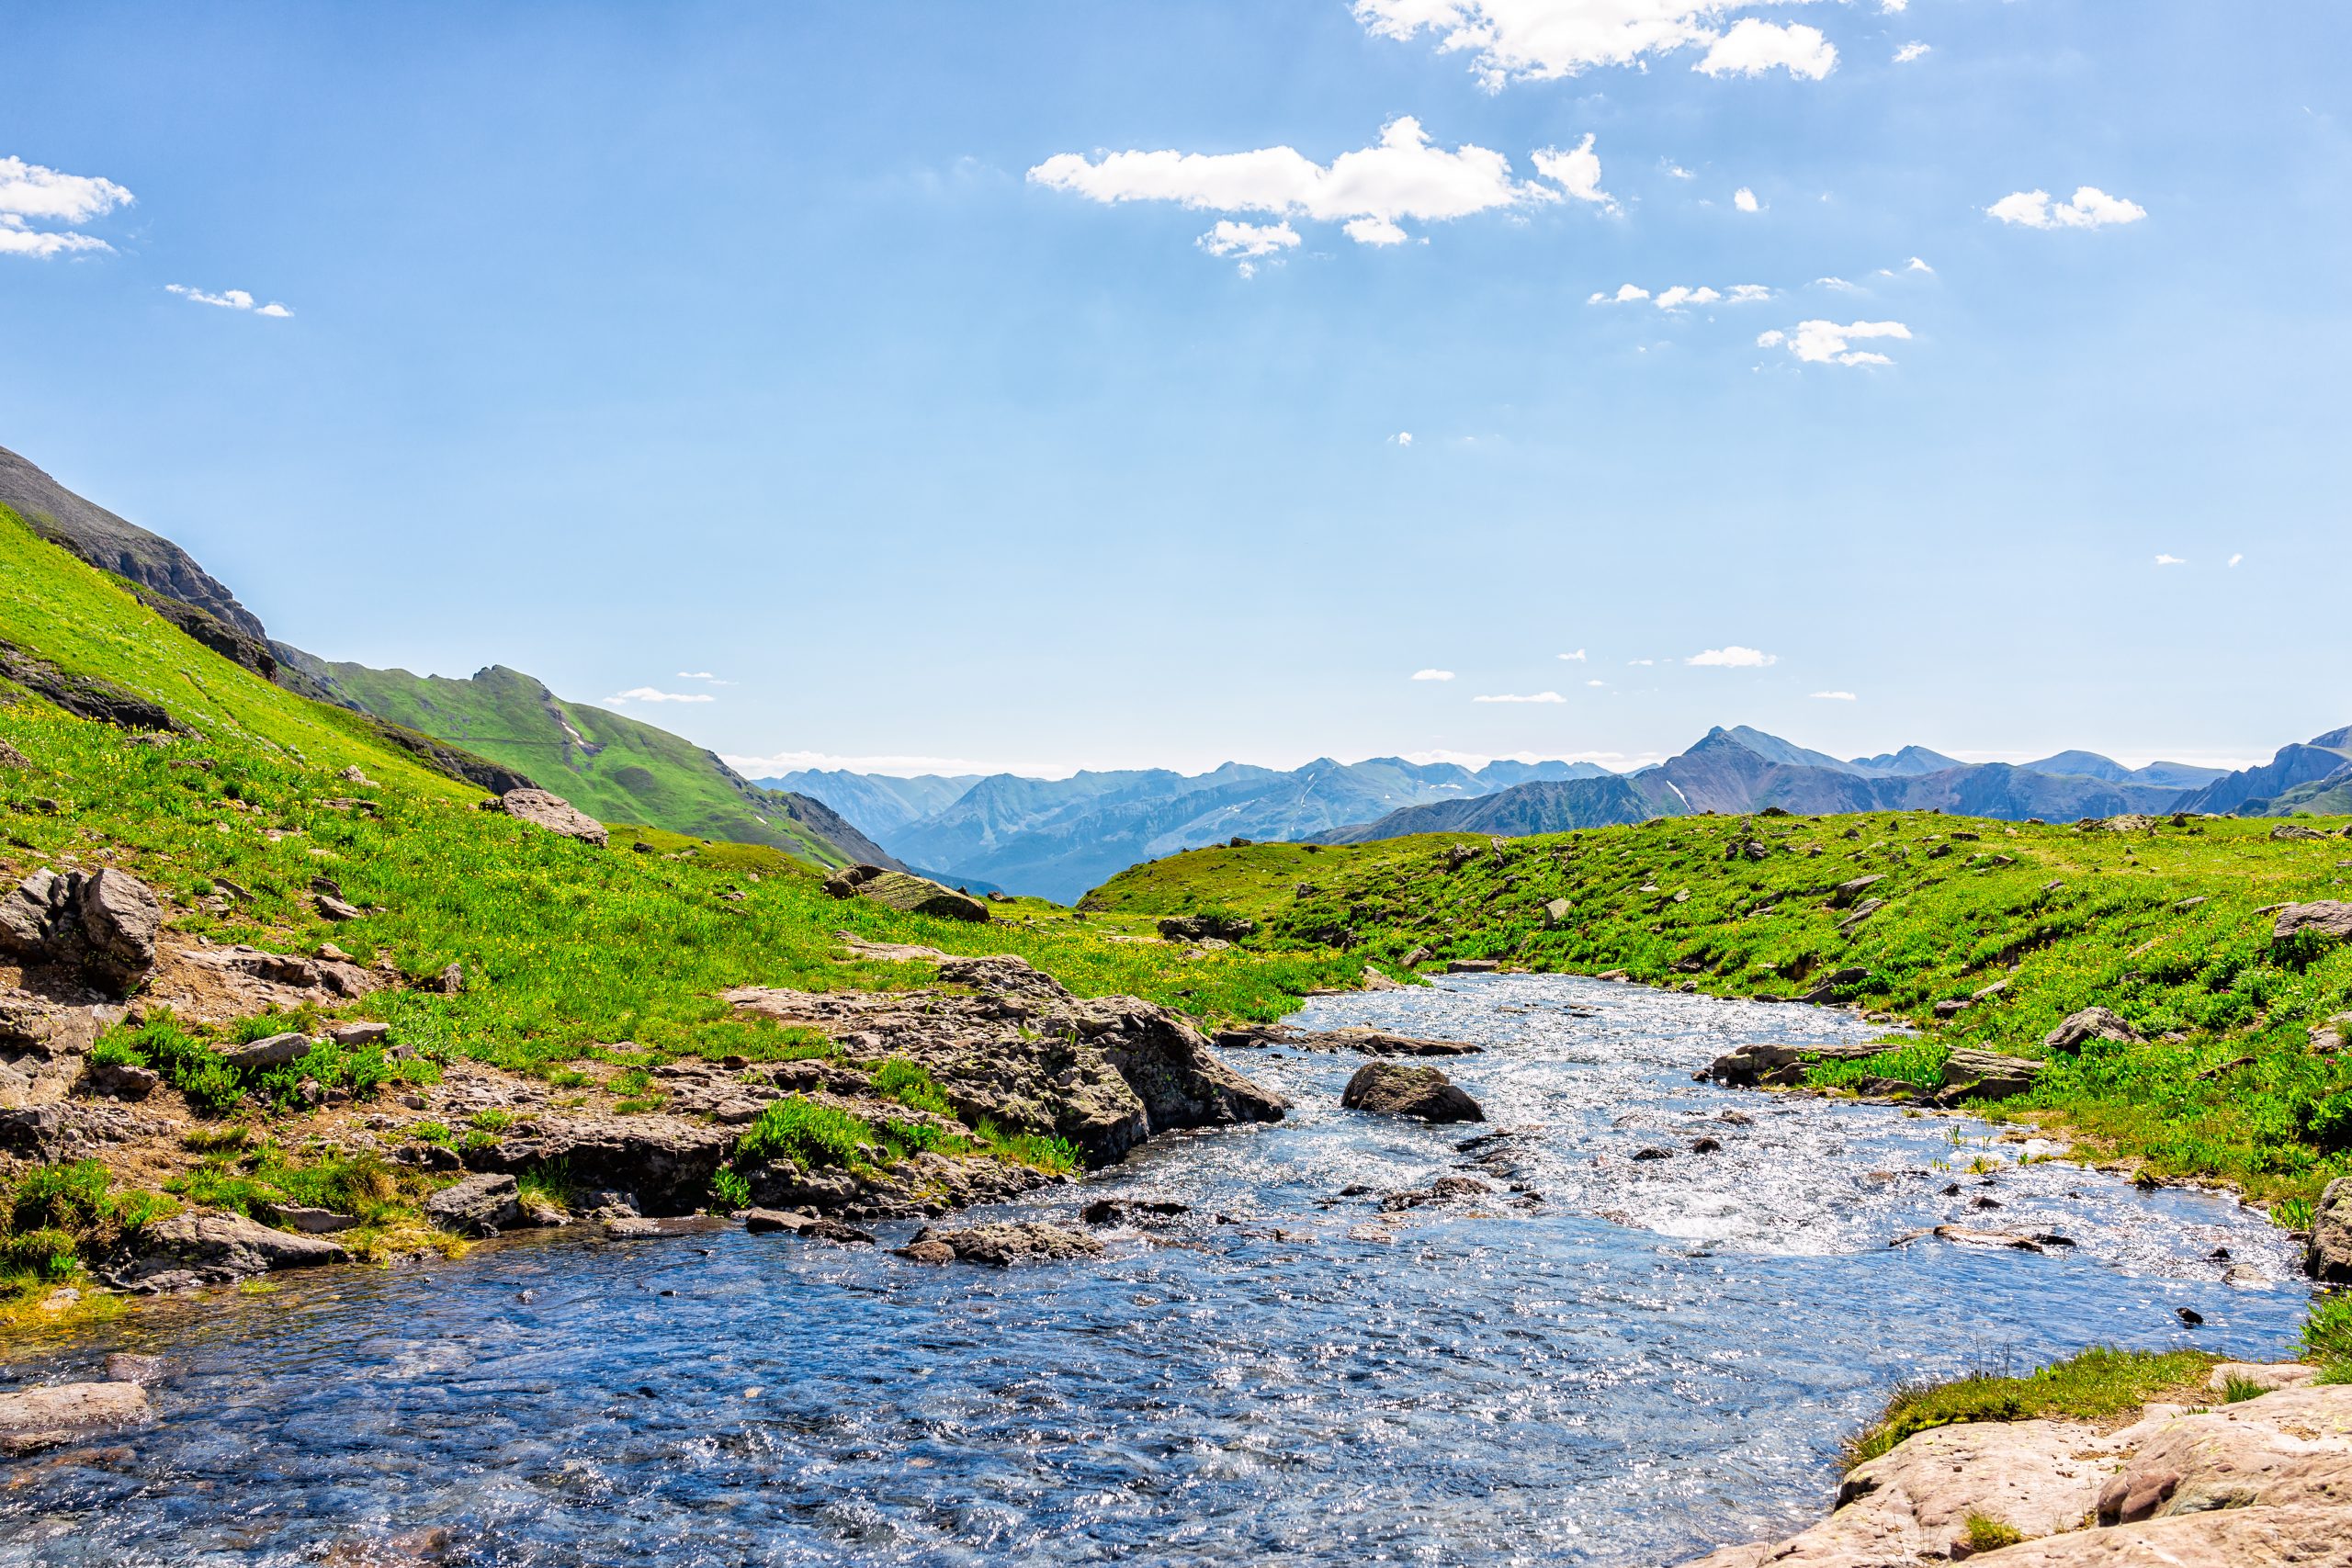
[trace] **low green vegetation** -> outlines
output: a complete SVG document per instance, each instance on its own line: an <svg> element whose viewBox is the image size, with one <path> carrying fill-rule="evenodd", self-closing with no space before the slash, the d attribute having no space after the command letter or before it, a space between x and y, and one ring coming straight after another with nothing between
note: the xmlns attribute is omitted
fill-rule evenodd
<svg viewBox="0 0 2352 1568"><path fill-rule="evenodd" d="M119 1190L109 1171L96 1160L71 1163L33 1165L0 1185L0 1296L15 1296L40 1286L64 1281L74 1276L82 1258L107 1252L177 1207L172 1201L153 1193Z"/></svg>
<svg viewBox="0 0 2352 1568"><path fill-rule="evenodd" d="M1962 1539L1972 1552L1983 1552L2021 1543L2027 1539L2023 1533L2007 1522L1982 1513L1970 1513L1964 1518Z"/></svg>
<svg viewBox="0 0 2352 1568"><path fill-rule="evenodd" d="M2095 1423L2124 1415L2161 1395L2199 1391L2219 1358L2193 1350L2149 1351L2097 1347L2021 1376L1987 1371L1940 1383L1905 1385L1898 1389L1879 1419L1846 1445L1849 1468L1883 1455L1911 1436L1941 1427L1972 1422L2004 1422L2050 1418Z"/></svg>
<svg viewBox="0 0 2352 1568"><path fill-rule="evenodd" d="M2330 1382L2352 1382L2352 1293L2338 1293L2315 1301L2302 1331L2305 1358L2322 1367L2321 1381Z"/></svg>
<svg viewBox="0 0 2352 1568"><path fill-rule="evenodd" d="M1459 957L1586 974L1622 970L1634 979L1722 995L1850 1000L1923 1031L1875 1060L1822 1066L1813 1081L1835 1089L1881 1076L1933 1087L1953 1048L2041 1056L2042 1037L2065 1016L2092 1004L2114 1009L2143 1039L2054 1056L2038 1087L1994 1113L2061 1122L2080 1139L2165 1176L2224 1178L2261 1199L2308 1201L2332 1178L2352 1172L2352 1051L2335 1050L2331 1019L2352 1010L2352 945L2272 942L2276 905L2352 896L2352 840L2272 840L2273 822L2221 818L2141 819L2131 827L2014 824L1917 812L1838 818L1700 816L1502 842L1447 834L1348 846L1259 845L1196 851L1129 869L1080 905L1115 919L1227 910L1261 922L1247 947L1263 953L1345 943L1351 958L1394 972Z"/></svg>

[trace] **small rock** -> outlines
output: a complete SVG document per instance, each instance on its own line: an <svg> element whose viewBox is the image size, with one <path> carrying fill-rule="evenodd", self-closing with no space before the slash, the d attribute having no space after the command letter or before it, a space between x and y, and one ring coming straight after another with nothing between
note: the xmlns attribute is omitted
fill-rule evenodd
<svg viewBox="0 0 2352 1568"><path fill-rule="evenodd" d="M435 1226L463 1235L484 1236L518 1224L521 1218L518 1184L513 1175L501 1173L484 1173L465 1179L428 1197L424 1206L425 1216Z"/></svg>
<svg viewBox="0 0 2352 1568"><path fill-rule="evenodd" d="M322 1208L296 1205L277 1205L269 1212L277 1223L304 1235L327 1235L352 1228L359 1223L355 1217Z"/></svg>
<svg viewBox="0 0 2352 1568"><path fill-rule="evenodd" d="M2088 1042L2095 1040L2120 1043L2138 1043L2142 1038L2124 1019L2104 1006L2093 1006L2080 1010L2069 1016L2045 1036L2042 1043L2045 1051L2077 1052Z"/></svg>
<svg viewBox="0 0 2352 1568"><path fill-rule="evenodd" d="M2273 941L2285 942L2307 936L2335 942L2352 941L2352 902L2322 900L2285 906L2278 914L2273 928Z"/></svg>
<svg viewBox="0 0 2352 1568"><path fill-rule="evenodd" d="M127 1352L113 1352L106 1356L102 1364L103 1378L108 1382L126 1382L147 1388L162 1382L167 1371L167 1365L164 1359L156 1356Z"/></svg>
<svg viewBox="0 0 2352 1568"><path fill-rule="evenodd" d="M1103 1245L1084 1234L1037 1222L998 1222L949 1232L927 1226L895 1255L909 1260L929 1263L962 1262L1001 1268L1019 1262L1058 1261L1102 1257Z"/></svg>
<svg viewBox="0 0 2352 1568"><path fill-rule="evenodd" d="M338 1045L347 1048L379 1043L389 1038L390 1025L382 1021L368 1020L349 1021L333 1025L328 1032L331 1039Z"/></svg>
<svg viewBox="0 0 2352 1568"><path fill-rule="evenodd" d="M313 899L317 910L322 918L332 921L344 922L364 918L364 911L345 901L331 895L317 894Z"/></svg>
<svg viewBox="0 0 2352 1568"><path fill-rule="evenodd" d="M299 1060L314 1047L311 1038L298 1032L287 1032L269 1036L240 1045L224 1049L220 1053L225 1062L242 1072L286 1065Z"/></svg>
<svg viewBox="0 0 2352 1568"><path fill-rule="evenodd" d="M2204 1316L2194 1309L2186 1306L2174 1309L2177 1315L2184 1325L2192 1327L2201 1325L2205 1321Z"/></svg>

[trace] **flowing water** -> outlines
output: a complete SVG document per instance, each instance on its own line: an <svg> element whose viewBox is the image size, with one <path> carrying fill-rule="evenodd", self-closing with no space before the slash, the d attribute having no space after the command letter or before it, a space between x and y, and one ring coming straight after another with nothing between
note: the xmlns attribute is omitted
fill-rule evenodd
<svg viewBox="0 0 2352 1568"><path fill-rule="evenodd" d="M1487 1126L1420 1127L1336 1108L1357 1057L1267 1050L1228 1058L1298 1103L1284 1123L1165 1140L1105 1175L1004 1212L1069 1221L1084 1197L1162 1196L1192 1206L1164 1226L1106 1232L1108 1260L1006 1270L912 1266L878 1251L738 1233L607 1245L556 1235L486 1247L460 1263L288 1277L268 1295L213 1294L12 1359L17 1382L85 1375L108 1348L163 1349L175 1362L153 1427L0 1469L0 1565L408 1562L389 1540L465 1564L1660 1563L1808 1522L1834 1490L1838 1444L1904 1380L2051 1359L2090 1344L2195 1345L2256 1359L2289 1352L2303 1303L2284 1238L2225 1198L2133 1187L1990 1138L1984 1124L1846 1103L1736 1093L1693 1083L1692 1070L1738 1043L1856 1038L1851 1017L1556 977L1474 977L1408 992L1317 1000L1295 1021L1316 1028L1362 1021L1487 1046L1446 1066L1487 1109ZM1391 1214L1343 1188L1418 1189L1492 1150L1491 1198ZM2045 1255L1889 1237L1945 1221L2074 1237ZM2279 1283L2224 1285L2217 1247ZM1468 1154L1456 1145L1494 1130L1516 1135Z"/></svg>

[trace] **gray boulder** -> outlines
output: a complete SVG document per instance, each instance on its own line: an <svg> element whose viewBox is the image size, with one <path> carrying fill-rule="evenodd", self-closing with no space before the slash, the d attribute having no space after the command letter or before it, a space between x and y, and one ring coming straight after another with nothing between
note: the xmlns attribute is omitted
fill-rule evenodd
<svg viewBox="0 0 2352 1568"><path fill-rule="evenodd" d="M558 795L537 788L517 788L506 792L485 805L534 826L602 848L607 844L609 836L606 828Z"/></svg>
<svg viewBox="0 0 2352 1568"><path fill-rule="evenodd" d="M925 878L864 863L835 874L825 882L824 890L836 898L862 897L902 912L974 922L986 922L991 918L984 902Z"/></svg>
<svg viewBox="0 0 2352 1568"><path fill-rule="evenodd" d="M2337 942L2352 940L2352 901L2320 900L2288 906L2278 912L2274 926L2274 941L2285 942L2305 935Z"/></svg>
<svg viewBox="0 0 2352 1568"><path fill-rule="evenodd" d="M299 1032L283 1032L220 1051L223 1061L241 1070L254 1070L291 1064L307 1055L314 1046L311 1039Z"/></svg>
<svg viewBox="0 0 2352 1568"><path fill-rule="evenodd" d="M110 1272L107 1280L121 1290L152 1292L230 1282L275 1269L345 1262L349 1256L342 1246L312 1236L289 1234L233 1213L177 1215L145 1227L134 1244L135 1258Z"/></svg>
<svg viewBox="0 0 2352 1568"><path fill-rule="evenodd" d="M2032 1088L2045 1068L2043 1062L1975 1050L1962 1049L1953 1051L1942 1068L1942 1080L1949 1097L1960 1100L2001 1100L2025 1093Z"/></svg>
<svg viewBox="0 0 2352 1568"><path fill-rule="evenodd" d="M43 867L0 899L0 950L29 966L56 965L74 971L85 982L118 994L128 992L154 965L156 935L162 922L162 904L143 883L121 871L107 867L94 874L73 871L62 874Z"/></svg>
<svg viewBox="0 0 2352 1568"><path fill-rule="evenodd" d="M1359 1069L1350 1079L1342 1093L1341 1106L1378 1114L1410 1117L1431 1122L1484 1122L1483 1109L1467 1092L1453 1085L1442 1071L1433 1067L1410 1066L1392 1062L1373 1062Z"/></svg>
<svg viewBox="0 0 2352 1568"><path fill-rule="evenodd" d="M1842 908L1850 906L1865 891L1884 879L1884 874L1873 874L1850 880L1838 886L1832 890L1829 900L1830 907Z"/></svg>
<svg viewBox="0 0 2352 1568"><path fill-rule="evenodd" d="M518 1185L514 1176L503 1173L484 1173L469 1177L428 1197L424 1207L426 1217L437 1227L461 1235L485 1236L522 1223Z"/></svg>
<svg viewBox="0 0 2352 1568"><path fill-rule="evenodd" d="M2271 829L2268 837L2272 841L2320 840L2328 836L2301 824L2282 823Z"/></svg>
<svg viewBox="0 0 2352 1568"><path fill-rule="evenodd" d="M146 1390L133 1381L108 1382L53 1385L0 1394L0 1452L13 1456L79 1439L90 1434L143 1423L153 1416Z"/></svg>
<svg viewBox="0 0 2352 1568"><path fill-rule="evenodd" d="M1545 930L1557 930L1566 927L1573 917L1573 906L1568 899L1562 897L1547 901L1544 907Z"/></svg>
<svg viewBox="0 0 2352 1568"><path fill-rule="evenodd" d="M2317 1204L2304 1259L2306 1272L2315 1280L2335 1284L2352 1284L2352 1178L2339 1178L2325 1187Z"/></svg>
<svg viewBox="0 0 2352 1568"><path fill-rule="evenodd" d="M2045 1036L2042 1044L2045 1052L2079 1052L2088 1042L2139 1043L2143 1037L2120 1015L2102 1006L2093 1006L2080 1010L2069 1016Z"/></svg>
<svg viewBox="0 0 2352 1568"><path fill-rule="evenodd" d="M1257 922L1244 918L1216 916L1172 916L1160 919L1157 923L1158 933L1164 939L1173 941L1198 941L1205 939L1237 941L1254 932Z"/></svg>

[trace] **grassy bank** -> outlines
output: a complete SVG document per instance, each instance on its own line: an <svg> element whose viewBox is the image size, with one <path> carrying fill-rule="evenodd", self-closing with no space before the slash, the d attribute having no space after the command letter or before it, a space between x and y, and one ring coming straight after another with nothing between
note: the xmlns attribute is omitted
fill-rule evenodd
<svg viewBox="0 0 2352 1568"><path fill-rule="evenodd" d="M2129 831L1957 818L1932 813L1843 818L1690 818L1510 841L1440 835L1340 847L1264 845L1197 851L1130 869L1083 901L1106 914L1232 913L1261 922L1251 944L1269 951L1346 944L1352 958L1391 967L1483 957L1544 970L1606 973L1722 995L1853 1001L1925 1032L1885 1060L1819 1073L1827 1087L1877 1074L1934 1083L1950 1051L1964 1047L2034 1057L2059 1020L2092 1004L2114 1009L2145 1039L2054 1057L2037 1089L1995 1113L2061 1121L2080 1139L2166 1176L2224 1179L2296 1215L2328 1179L2352 1170L2352 1051L2336 1051L2333 1019L2352 1010L2352 946L2274 945L2271 905L2352 896L2352 840L2271 840L2272 821L2159 818Z"/></svg>

